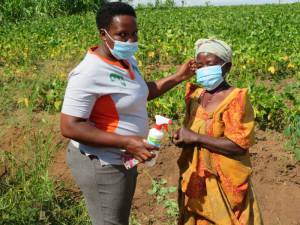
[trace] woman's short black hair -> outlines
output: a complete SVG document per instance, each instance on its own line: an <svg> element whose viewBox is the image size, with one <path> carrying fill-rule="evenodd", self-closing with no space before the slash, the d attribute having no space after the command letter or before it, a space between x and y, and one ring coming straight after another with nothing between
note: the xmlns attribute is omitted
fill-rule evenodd
<svg viewBox="0 0 300 225"><path fill-rule="evenodd" d="M120 15L127 15L131 16L136 17L136 15L135 11L132 6L131 6L128 4L120 2L112 2L110 3L105 3L102 7L101 6L97 12L96 16L96 20L97 28L100 29L108 29L114 17Z"/></svg>

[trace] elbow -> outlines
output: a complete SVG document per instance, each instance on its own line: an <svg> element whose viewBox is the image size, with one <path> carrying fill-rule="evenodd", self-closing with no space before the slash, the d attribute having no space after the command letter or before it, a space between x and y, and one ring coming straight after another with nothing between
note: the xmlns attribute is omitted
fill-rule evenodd
<svg viewBox="0 0 300 225"><path fill-rule="evenodd" d="M61 124L60 129L61 135L64 137L68 138L72 138L72 136L70 130L67 126Z"/></svg>
<svg viewBox="0 0 300 225"><path fill-rule="evenodd" d="M246 151L239 151L234 154L234 155L238 156L242 156L246 154Z"/></svg>
<svg viewBox="0 0 300 225"><path fill-rule="evenodd" d="M66 138L69 138L69 136L65 129L61 129L60 132L61 130L61 135Z"/></svg>
<svg viewBox="0 0 300 225"><path fill-rule="evenodd" d="M62 114L61 113L60 127L60 131L61 135L67 138L75 140L80 136L80 132L81 128L79 123L82 122L87 122L85 121L87 120L83 119Z"/></svg>
<svg viewBox="0 0 300 225"><path fill-rule="evenodd" d="M249 149L245 149L239 146L237 146L235 153L236 156L242 156L246 154L248 150Z"/></svg>
<svg viewBox="0 0 300 225"><path fill-rule="evenodd" d="M61 120L60 125L60 132L62 136L68 138L73 139L74 137L74 125L69 121Z"/></svg>

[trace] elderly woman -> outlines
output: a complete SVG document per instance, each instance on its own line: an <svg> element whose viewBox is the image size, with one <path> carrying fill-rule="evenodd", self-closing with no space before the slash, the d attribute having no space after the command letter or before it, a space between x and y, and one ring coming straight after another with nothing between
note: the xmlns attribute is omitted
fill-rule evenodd
<svg viewBox="0 0 300 225"><path fill-rule="evenodd" d="M137 167L127 170L123 164L122 153L125 152L141 162L148 160L154 155L150 152L155 148L144 142L148 132L148 119L146 107L147 100L158 97L179 83L191 77L194 73L192 60L181 67L177 73L161 79L157 81L145 82L140 72L134 55L138 48L138 30L135 11L130 5L119 2L105 4L98 12L96 18L101 44L90 48L82 62L75 68L70 73L61 114L61 131L64 136L71 139L67 152L68 163L76 182L83 193L93 225L128 225L129 215L137 177Z"/></svg>
<svg viewBox="0 0 300 225"><path fill-rule="evenodd" d="M186 114L184 126L173 135L175 144L183 146L183 150L178 162L180 173L179 203L180 207L180 220L179 224L184 225L216 224L221 225L263 225L260 212L250 180L251 168L249 153L249 149L254 142L254 116L247 89L233 87L228 84L225 78L232 65L232 49L223 41L212 39L201 39L196 42L197 85L188 83L186 90Z"/></svg>

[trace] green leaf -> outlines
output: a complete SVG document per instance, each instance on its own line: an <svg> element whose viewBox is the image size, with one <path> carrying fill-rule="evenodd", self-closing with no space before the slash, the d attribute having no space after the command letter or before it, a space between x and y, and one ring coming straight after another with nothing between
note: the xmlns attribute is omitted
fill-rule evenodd
<svg viewBox="0 0 300 225"><path fill-rule="evenodd" d="M295 152L295 156L298 161L300 161L300 149L296 149Z"/></svg>

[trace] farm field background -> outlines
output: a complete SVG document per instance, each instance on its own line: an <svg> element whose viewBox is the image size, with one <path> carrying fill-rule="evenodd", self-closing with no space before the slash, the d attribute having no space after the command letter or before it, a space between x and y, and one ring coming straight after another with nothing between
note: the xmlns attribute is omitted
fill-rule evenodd
<svg viewBox="0 0 300 225"><path fill-rule="evenodd" d="M261 205L266 224L300 224L299 208L300 204L300 164L300 140L300 4L282 5L174 8L156 9L138 9L139 35L139 51L136 56L142 73L147 80L157 79L175 71L177 65L194 56L194 43L198 38L215 37L226 40L234 49L234 66L229 76L230 82L235 85L249 88L252 102L255 109L257 124L257 143L251 151L254 169L253 180ZM59 135L59 115L68 73L84 56L88 48L98 43L98 39L93 12L80 15L64 16L53 18L40 18L14 23L2 23L0 29L0 100L1 104L0 117L0 195L0 224L90 224L81 196L72 181L64 159L64 153L67 141ZM158 165L154 168L140 168L140 177L133 209L132 224L173 224L177 215L175 186L177 177L176 160L180 151L166 140ZM158 113L177 120L178 127L184 115L184 83L162 97L148 104L149 117Z"/></svg>

